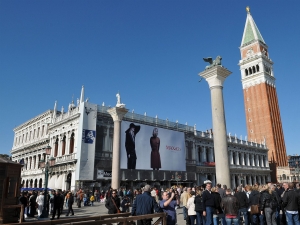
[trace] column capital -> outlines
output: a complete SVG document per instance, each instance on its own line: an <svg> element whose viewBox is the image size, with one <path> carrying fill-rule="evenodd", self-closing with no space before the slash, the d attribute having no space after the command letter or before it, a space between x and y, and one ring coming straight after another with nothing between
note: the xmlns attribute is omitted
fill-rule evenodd
<svg viewBox="0 0 300 225"><path fill-rule="evenodd" d="M107 110L107 111L112 117L114 122L117 121L121 122L124 116L128 111L128 109L119 107L114 107Z"/></svg>
<svg viewBox="0 0 300 225"><path fill-rule="evenodd" d="M199 76L203 77L208 82L210 90L211 89L217 87L222 88L223 86L224 80L233 72L231 72L222 66L215 66L213 67L212 67L203 71L204 72L199 73Z"/></svg>

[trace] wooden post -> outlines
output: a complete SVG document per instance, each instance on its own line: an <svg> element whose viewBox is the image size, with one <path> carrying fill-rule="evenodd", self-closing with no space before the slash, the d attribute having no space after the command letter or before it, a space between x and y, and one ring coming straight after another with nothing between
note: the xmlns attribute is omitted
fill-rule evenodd
<svg viewBox="0 0 300 225"><path fill-rule="evenodd" d="M20 218L19 223L25 222L24 221L24 206L22 203L20 213Z"/></svg>

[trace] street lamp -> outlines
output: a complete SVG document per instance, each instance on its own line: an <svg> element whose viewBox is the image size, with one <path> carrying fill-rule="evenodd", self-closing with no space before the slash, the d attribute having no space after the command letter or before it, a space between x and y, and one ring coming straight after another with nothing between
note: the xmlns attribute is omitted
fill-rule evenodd
<svg viewBox="0 0 300 225"><path fill-rule="evenodd" d="M51 152L51 147L48 145L45 149L45 160L40 160L39 164L40 168L45 168L45 178L44 195L44 205L42 213L40 216L40 218L48 218L47 202L48 192L48 183L49 167L54 165L55 161L55 158L51 157L48 160L47 158L48 154L49 156Z"/></svg>

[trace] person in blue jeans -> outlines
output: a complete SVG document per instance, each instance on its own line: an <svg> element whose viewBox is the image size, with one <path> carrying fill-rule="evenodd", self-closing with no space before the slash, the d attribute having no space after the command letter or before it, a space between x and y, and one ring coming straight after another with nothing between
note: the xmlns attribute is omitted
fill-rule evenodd
<svg viewBox="0 0 300 225"><path fill-rule="evenodd" d="M239 203L239 212L238 217L242 216L244 219L244 223L245 225L249 225L248 208L248 198L246 194L243 190L242 186L238 186L237 189L236 193L234 195L237 199Z"/></svg>
<svg viewBox="0 0 300 225"><path fill-rule="evenodd" d="M298 210L300 205L300 196L294 189L294 184L292 183L283 183L283 188L284 186L285 191L282 198L282 205L285 210L286 216L286 220L288 225L300 225L299 218Z"/></svg>
<svg viewBox="0 0 300 225"><path fill-rule="evenodd" d="M237 198L231 194L232 192L232 190L230 189L226 189L226 196L222 199L221 204L221 206L224 211L226 223L228 225L232 225L232 223L235 225L239 225L239 203Z"/></svg>
<svg viewBox="0 0 300 225"><path fill-rule="evenodd" d="M203 210L203 216L206 217L206 225L213 225L213 214L215 210L215 202L214 197L211 191L212 185L211 183L206 183L206 190L202 192Z"/></svg>

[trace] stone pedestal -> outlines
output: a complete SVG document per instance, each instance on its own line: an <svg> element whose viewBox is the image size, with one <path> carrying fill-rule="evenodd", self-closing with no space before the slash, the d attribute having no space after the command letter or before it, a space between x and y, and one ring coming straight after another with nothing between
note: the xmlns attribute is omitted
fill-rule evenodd
<svg viewBox="0 0 300 225"><path fill-rule="evenodd" d="M223 97L223 93L222 91L223 87L223 83L227 76L228 76L232 73L225 68L221 66L214 66L198 74L208 82L211 93L212 118L213 126L214 151L215 158L216 172L216 177L217 183L226 184L228 188L231 184L228 156L227 141L226 127L224 107Z"/></svg>
<svg viewBox="0 0 300 225"><path fill-rule="evenodd" d="M118 189L120 186L120 149L121 129L121 122L124 116L128 111L126 108L119 107L115 107L107 110L108 113L112 116L114 123L114 128L113 145L113 149L112 168L112 172L111 187L114 189Z"/></svg>

